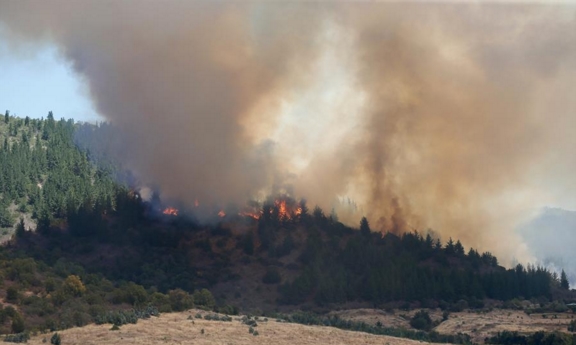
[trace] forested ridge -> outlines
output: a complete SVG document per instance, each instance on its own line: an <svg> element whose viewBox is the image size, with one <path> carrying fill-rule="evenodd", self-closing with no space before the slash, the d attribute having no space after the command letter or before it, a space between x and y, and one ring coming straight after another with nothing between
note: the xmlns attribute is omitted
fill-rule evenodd
<svg viewBox="0 0 576 345"><path fill-rule="evenodd" d="M251 303L265 310L280 308L289 310L307 306L329 307L350 302L367 303L375 307L384 307L389 303L403 303L446 308L483 308L485 298L504 301L519 298L549 301L560 291L568 290L565 274L559 277L541 267L518 265L511 269L502 268L492 254L464 248L458 240L441 241L426 233L382 234L373 232L364 218L357 230L339 222L336 215L327 215L318 207L309 210L305 202L282 196L299 205L301 212L295 217L282 217L275 203L263 204L260 219L238 216L226 218L216 224L201 224L192 217L156 214L153 205L142 201L132 187L117 177L127 174L98 152L78 148L73 137L77 130L99 132L99 126L55 119L51 112L46 119L16 118L7 112L0 123L0 225L7 236L15 230L12 238L0 250L0 297L5 302L0 314L0 332L5 333L33 330L55 330L101 320L113 310L155 308L161 312L181 310L196 306L235 314L244 298L241 291L227 290L227 286L256 277L258 286L274 286L270 304L255 300ZM249 277L238 274L246 266L255 274ZM208 290L219 290L215 299Z"/></svg>

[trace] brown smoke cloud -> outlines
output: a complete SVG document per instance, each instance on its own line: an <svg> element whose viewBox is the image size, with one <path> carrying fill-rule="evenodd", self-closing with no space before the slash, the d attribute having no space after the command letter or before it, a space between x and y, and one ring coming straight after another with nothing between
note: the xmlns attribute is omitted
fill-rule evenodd
<svg viewBox="0 0 576 345"><path fill-rule="evenodd" d="M572 95L576 77L576 9L573 5L433 4L409 3L119 2L54 2L20 1L0 3L1 35L24 50L38 42L51 41L87 83L98 111L121 129L122 136L116 149L126 162L145 182L159 185L164 195L192 203L196 199L211 204L245 203L249 198L260 197L280 186L290 186L295 194L327 209L335 208L342 219L355 224L366 213L375 229L398 232L431 227L445 237L458 237L467 245L510 257L528 258L513 230L530 209L550 203L574 204L576 161L573 157L576 102ZM346 198L352 199L357 207L351 210Z"/></svg>

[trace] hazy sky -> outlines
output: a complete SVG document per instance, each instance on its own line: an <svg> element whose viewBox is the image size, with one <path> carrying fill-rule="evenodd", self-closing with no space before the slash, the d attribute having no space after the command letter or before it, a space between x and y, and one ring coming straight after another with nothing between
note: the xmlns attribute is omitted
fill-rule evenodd
<svg viewBox="0 0 576 345"><path fill-rule="evenodd" d="M73 118L78 121L94 121L101 120L94 109L92 102L87 94L86 88L81 79L75 74L67 63L59 56L57 51L53 46L45 45L32 52L25 54L14 53L3 41L0 36L0 112L7 110L19 116L29 116L35 118L45 117L50 109L56 117Z"/></svg>

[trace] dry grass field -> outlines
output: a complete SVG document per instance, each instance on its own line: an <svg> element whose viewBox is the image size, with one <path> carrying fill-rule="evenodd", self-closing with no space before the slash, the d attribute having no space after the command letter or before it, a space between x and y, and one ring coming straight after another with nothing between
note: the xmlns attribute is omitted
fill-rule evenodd
<svg viewBox="0 0 576 345"><path fill-rule="evenodd" d="M521 333L531 333L539 331L555 332L553 331L567 332L567 326L576 315L571 312L563 313L532 314L528 315L522 311L495 309L489 312L462 312L450 313L448 320L439 324L434 330L443 334L454 334L460 332L469 334L475 342L483 342L484 338L502 331L517 331ZM362 321L374 325L379 321L385 326L410 328L409 320L418 310L407 312L397 310L392 313L373 309L357 309L335 312L331 314L338 314L341 318L357 321ZM428 311L433 321L442 321L442 314L441 310Z"/></svg>
<svg viewBox="0 0 576 345"><path fill-rule="evenodd" d="M187 316L194 315L199 311L193 310L188 312L163 314L159 317L146 320L139 320L138 324L123 325L119 331L110 331L111 325L89 325L84 327L65 330L60 332L63 345L80 344L90 345L135 344L183 344L214 345L218 344L227 345L259 344L266 345L270 344L279 345L312 344L323 345L327 344L342 345L354 344L411 345L421 344L421 342L405 339L341 330L332 327L310 326L277 322L273 319L266 322L259 322L256 328L260 334L256 337L249 333L249 326L242 324L236 316L232 322L216 321L211 321L200 319L189 320ZM33 336L28 344L49 344L51 334ZM42 343L45 338L47 343Z"/></svg>
<svg viewBox="0 0 576 345"><path fill-rule="evenodd" d="M234 317L232 322L214 321L192 318L198 313L207 314L203 311L191 310L183 313L169 313L133 324L121 326L120 330L112 331L110 325L89 325L84 327L65 330L61 332L62 344L111 344L203 344L207 345L250 344L276 344L280 345L309 344L354 344L415 345L423 342L393 337L373 335L359 332L346 331L330 327L312 326L278 322L273 319L258 322L256 330L260 333L257 337L249 333L249 327L241 322L239 317ZM434 329L440 333L449 334L461 332L470 334L475 342L482 343L485 337L504 330L528 333L539 331L566 331L566 327L574 315L570 313L547 314L545 318L540 314L528 315L521 311L495 310L484 313L475 313L467 312L451 313L448 319ZM379 321L386 326L410 328L409 319L416 311L407 312L397 311L390 313L373 309L357 309L335 312L342 318L374 324ZM29 344L48 344L51 334L33 336ZM429 312L433 320L441 320L443 314L439 310Z"/></svg>

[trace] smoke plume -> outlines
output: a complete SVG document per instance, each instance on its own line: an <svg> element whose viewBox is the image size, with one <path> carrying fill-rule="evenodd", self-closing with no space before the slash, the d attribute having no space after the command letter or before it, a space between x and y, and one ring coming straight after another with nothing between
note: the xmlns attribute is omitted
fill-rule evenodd
<svg viewBox="0 0 576 345"><path fill-rule="evenodd" d="M86 82L98 112L121 130L114 150L145 183L158 185L166 196L192 204L195 200L212 205L240 204L286 188L327 210L334 208L342 220L356 224L362 215L368 216L373 229L398 232L430 228L443 235L462 239L465 244L507 257L530 258L513 229L532 210L547 203L574 206L576 157L571 153L576 143L576 98L572 96L576 74L576 7L572 5L480 4L253 2L157 2L76 1L72 2L5 1L0 4L0 35L12 45L12 52L25 52L47 42L58 47L61 55Z"/></svg>

